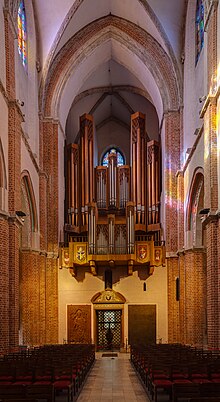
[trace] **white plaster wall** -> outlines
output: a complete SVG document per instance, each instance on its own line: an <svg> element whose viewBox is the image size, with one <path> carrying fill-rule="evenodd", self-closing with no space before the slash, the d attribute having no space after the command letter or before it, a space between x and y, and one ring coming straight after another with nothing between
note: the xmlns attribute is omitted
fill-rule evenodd
<svg viewBox="0 0 220 402"><path fill-rule="evenodd" d="M8 107L1 93L0 94L0 135L3 151L5 165L7 181L7 189L4 194L4 196L2 200L3 201L3 205L2 205L5 211L8 211Z"/></svg>
<svg viewBox="0 0 220 402"><path fill-rule="evenodd" d="M38 80L36 66L36 36L34 18L33 9L30 2L25 2L25 6L27 23L27 72L24 68L17 49L17 40L15 40L15 59L16 91L16 98L24 102L24 106L21 109L24 116L24 122L22 125L23 130L28 139L32 151L38 159L39 149L39 129L38 106Z"/></svg>
<svg viewBox="0 0 220 402"><path fill-rule="evenodd" d="M217 149L218 167L218 210L220 210L220 96L217 103L217 142L218 144Z"/></svg>
<svg viewBox="0 0 220 402"><path fill-rule="evenodd" d="M218 208L220 211L220 96L217 103L217 131L218 151L218 190L219 188L218 195ZM220 86L220 5L218 5L218 16L217 27L218 31L217 38L217 60L218 60L217 64L218 68L217 73L217 83L218 89Z"/></svg>
<svg viewBox="0 0 220 402"><path fill-rule="evenodd" d="M35 249L39 249L40 245L40 241L39 226L40 225L39 220L39 176L37 171L32 161L29 153L27 149L23 140L21 140L21 174L25 169L29 172L33 188L34 195L36 203L37 216L38 222L38 233L35 233L33 237L32 247Z"/></svg>
<svg viewBox="0 0 220 402"><path fill-rule="evenodd" d="M111 121L107 124L106 124L96 131L96 137L98 148L98 160L100 164L100 159L103 154L109 147L114 146L118 147L122 152L125 156L126 160L126 164L129 164L130 158L130 132L120 125L115 123Z"/></svg>
<svg viewBox="0 0 220 402"><path fill-rule="evenodd" d="M0 79L4 87L5 87L6 83L6 79L5 60L5 33L3 8L4 6L4 0L0 0L0 39L1 37L0 44Z"/></svg>
<svg viewBox="0 0 220 402"><path fill-rule="evenodd" d="M203 104L199 102L199 98L207 94L205 65L206 63L206 52L207 54L206 45L206 33L205 36L205 42L204 47L200 55L197 65L195 67L195 24L196 0L188 3L186 22L185 39L185 51L184 74L184 107L183 111L184 125L184 149L183 162L187 159L186 149L192 147L196 137L193 135L196 129L201 127L203 123L202 119L200 119L199 114Z"/></svg>
<svg viewBox="0 0 220 402"><path fill-rule="evenodd" d="M204 135L202 135L196 149L188 166L184 174L184 211L185 225L185 229L187 229L186 223L187 215L187 209L189 201L189 194L193 177L195 170L199 167L204 168ZM189 231L185 230L185 249L191 248L193 246L192 239L192 235L191 231Z"/></svg>
<svg viewBox="0 0 220 402"><path fill-rule="evenodd" d="M124 344L128 336L128 304L156 304L157 317L156 318L156 339L162 338L162 342L167 342L167 270L164 266L155 268L154 274L147 279L143 274L139 276L136 270L132 276L126 276L127 267L118 267L113 270L113 289L122 294L126 298L126 302L124 306ZM58 284L59 292L59 342L63 342L67 337L67 304L84 304L91 305L92 316L91 325L92 340L94 341L93 314L93 309L91 299L96 293L104 290L104 283L103 281L104 269L98 269L98 276L94 277L87 269L86 273L84 268L78 268L76 278L72 277L67 269L59 270ZM146 282L147 288L146 292L143 291L143 283Z"/></svg>
<svg viewBox="0 0 220 402"><path fill-rule="evenodd" d="M165 173L166 169L165 162L165 152L161 152L161 162L162 166L161 171L162 189L160 201L161 203L160 208L160 215L162 231L161 232L161 240L166 240L165 235L166 231L165 210L166 203L165 184ZM165 127L164 122L161 129L161 149L164 150L165 150Z"/></svg>

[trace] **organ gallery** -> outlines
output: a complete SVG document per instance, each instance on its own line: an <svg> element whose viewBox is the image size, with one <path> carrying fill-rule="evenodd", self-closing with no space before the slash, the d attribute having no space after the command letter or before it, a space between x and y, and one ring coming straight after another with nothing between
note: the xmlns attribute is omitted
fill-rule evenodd
<svg viewBox="0 0 220 402"><path fill-rule="evenodd" d="M83 266L89 266L93 275L97 275L99 265L114 269L121 265L127 265L127 275L132 275L133 269L143 266L150 276L153 272L153 267L165 264L165 250L164 243L161 239L160 210L160 193L161 189L160 170L160 143L154 140L148 140L145 128L145 115L138 112L131 116L131 126L130 145L131 153L130 164L125 164L123 156L119 159L117 149L111 148L102 165L94 166L94 146L95 140L93 116L85 114L80 117L80 137L78 143L68 144L66 148L67 161L66 166L66 222L64 228L66 246L61 248L60 268L69 268L72 275L76 274L76 269L83 269Z"/></svg>

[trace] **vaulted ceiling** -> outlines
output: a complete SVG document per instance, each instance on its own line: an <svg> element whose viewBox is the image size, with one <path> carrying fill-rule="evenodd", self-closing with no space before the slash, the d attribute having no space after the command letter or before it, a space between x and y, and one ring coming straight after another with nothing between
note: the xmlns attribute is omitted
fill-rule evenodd
<svg viewBox="0 0 220 402"><path fill-rule="evenodd" d="M164 111L163 86L163 79L156 76L158 63L162 64L163 60L151 60L149 55L140 44L139 48L130 40L129 32L125 32L122 38L110 27L105 29L105 39L90 37L90 52L84 45L71 62L73 66L65 71L65 82L57 95L59 102L56 112L64 128L67 127L67 135L75 137L78 131L78 116L84 113L93 113L97 127L111 120L119 123L125 127L129 127L131 113L138 110L148 114L153 122L148 128L151 132L149 136L155 137ZM133 26L155 40L153 44L164 50L163 57L169 59L181 87L181 78L182 72L181 57L183 46L183 31L186 8L186 0L169 0L165 1L157 0L84 0L34 0L34 5L39 37L39 50L41 55L42 73L42 83L46 85L54 61L59 60L60 56L67 45L84 34L84 26L92 26L104 17L111 15L123 19L124 24L128 23L128 31Z"/></svg>

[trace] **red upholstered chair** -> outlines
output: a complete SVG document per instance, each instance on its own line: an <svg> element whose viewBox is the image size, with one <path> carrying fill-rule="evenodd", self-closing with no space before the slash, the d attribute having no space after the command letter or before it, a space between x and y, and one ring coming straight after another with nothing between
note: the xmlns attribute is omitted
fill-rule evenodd
<svg viewBox="0 0 220 402"><path fill-rule="evenodd" d="M177 402L182 398L188 399L192 397L198 397L200 396L199 389L199 384L195 383L174 383L172 387L172 398L173 402Z"/></svg>
<svg viewBox="0 0 220 402"><path fill-rule="evenodd" d="M54 402L55 400L55 393L54 386L51 384L34 384L26 387L26 394L28 398L42 399L46 399L47 401L48 402Z"/></svg>
<svg viewBox="0 0 220 402"><path fill-rule="evenodd" d="M186 402L220 402L220 397L199 397L197 398L192 398L188 399L188 401Z"/></svg>
<svg viewBox="0 0 220 402"><path fill-rule="evenodd" d="M74 375L72 371L72 368L68 367L60 367L54 369L54 380L53 384L55 392L55 394L61 392L67 392L68 402L71 402L76 392L76 387Z"/></svg>
<svg viewBox="0 0 220 402"><path fill-rule="evenodd" d="M26 387L23 385L14 385L10 384L12 385L0 385L0 398L3 399L21 399L26 397Z"/></svg>
<svg viewBox="0 0 220 402"><path fill-rule="evenodd" d="M149 376L148 377L148 389L151 395L152 401L157 402L158 392L161 389L165 391L169 394L171 399L172 391L172 387L173 383L171 380L170 371L170 367L166 365L156 364L155 365L151 367Z"/></svg>

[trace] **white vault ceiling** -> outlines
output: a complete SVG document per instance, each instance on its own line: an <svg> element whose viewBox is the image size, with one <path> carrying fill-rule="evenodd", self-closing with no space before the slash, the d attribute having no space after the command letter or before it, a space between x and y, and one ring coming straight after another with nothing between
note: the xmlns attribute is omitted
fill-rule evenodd
<svg viewBox="0 0 220 402"><path fill-rule="evenodd" d="M94 112L95 124L99 125L111 117L121 121L124 125L128 124L131 112L141 111L151 113L154 119L157 112L159 123L162 118L163 108L159 90L149 70L138 60L137 56L113 39L111 39L101 45L84 60L80 66L72 70L71 74L63 89L59 109L59 118L64 128L68 117L71 124L67 124L67 129L72 132L66 135L76 135L78 128L78 116L84 113ZM182 28L184 24L185 6L185 0L170 0L164 1L156 0L68 0L33 0L39 36L39 46L43 74L47 74L47 68L67 41L85 26L102 17L111 14L130 21L143 29L151 35L174 61L181 77ZM94 93L95 88L100 90Z"/></svg>

